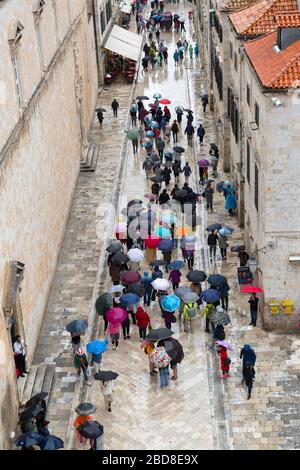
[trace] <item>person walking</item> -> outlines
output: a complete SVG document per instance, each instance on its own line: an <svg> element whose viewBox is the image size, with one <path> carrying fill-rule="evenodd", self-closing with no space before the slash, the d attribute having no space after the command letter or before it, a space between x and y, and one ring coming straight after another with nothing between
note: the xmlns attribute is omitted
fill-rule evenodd
<svg viewBox="0 0 300 470"><path fill-rule="evenodd" d="M204 194L206 201L206 206L207 210L210 209L211 209L211 212L213 212L213 196L214 190L211 185L211 183L208 183L205 189Z"/></svg>
<svg viewBox="0 0 300 470"><path fill-rule="evenodd" d="M175 67L177 67L179 63L180 54L177 49L176 49L173 55L174 60L175 64Z"/></svg>
<svg viewBox="0 0 300 470"><path fill-rule="evenodd" d="M200 51L200 49L198 43L196 43L194 47L195 57L198 58Z"/></svg>
<svg viewBox="0 0 300 470"><path fill-rule="evenodd" d="M167 65L168 63L168 50L167 52L166 48L162 51L164 62L164 64Z"/></svg>
<svg viewBox="0 0 300 470"><path fill-rule="evenodd" d="M176 120L174 120L172 124L171 129L173 137L173 142L174 144L178 142L178 138L179 126Z"/></svg>
<svg viewBox="0 0 300 470"><path fill-rule="evenodd" d="M248 266L247 265L247 261L249 260L249 256L247 252L245 251L241 251L243 252L239 252L238 255L240 263L240 267Z"/></svg>
<svg viewBox="0 0 300 470"><path fill-rule="evenodd" d="M119 339L120 335L121 323L111 324L113 323L108 323L108 326L106 330L106 335L110 335L112 343L112 350L118 350Z"/></svg>
<svg viewBox="0 0 300 470"><path fill-rule="evenodd" d="M205 129L201 123L200 123L198 128L197 131L197 135L199 138L200 145L204 144L203 143L203 141L205 134Z"/></svg>
<svg viewBox="0 0 300 470"><path fill-rule="evenodd" d="M164 189L162 193L160 194L159 199L159 204L162 205L166 204L170 199L170 197L168 193L167 194L167 189Z"/></svg>
<svg viewBox="0 0 300 470"><path fill-rule="evenodd" d="M215 230L214 232L209 233L207 241L209 247L210 259L212 262L212 257L213 255L215 260L216 256L216 250L218 238L219 238Z"/></svg>
<svg viewBox="0 0 300 470"><path fill-rule="evenodd" d="M13 344L13 350L15 359L15 363L17 368L19 371L20 377L24 377L24 374L28 374L28 372L26 369L26 353L25 344L22 340L21 336L20 335L16 335L15 340Z"/></svg>
<svg viewBox="0 0 300 470"><path fill-rule="evenodd" d="M162 173L162 178L163 176L165 184L167 187L170 183L171 178L172 170L165 166ZM166 196L163 198L167 200L164 202L166 202L171 198L166 198ZM166 191L164 191L164 194L167 195Z"/></svg>
<svg viewBox="0 0 300 470"><path fill-rule="evenodd" d="M145 170L145 174L147 181L149 178L149 176L152 170L153 166L153 162L150 157L151 156L147 156L143 163L143 169ZM153 194L155 194L154 192Z"/></svg>
<svg viewBox="0 0 300 470"><path fill-rule="evenodd" d="M139 306L136 313L136 319L139 330L140 341L142 341L146 339L147 331L147 329L150 325L150 318L147 312L140 306Z"/></svg>
<svg viewBox="0 0 300 470"><path fill-rule="evenodd" d="M166 118L167 122L169 122L171 118L171 114L170 109L166 106L164 106L164 117Z"/></svg>
<svg viewBox="0 0 300 470"><path fill-rule="evenodd" d="M208 95L206 94L204 94L201 99L201 101L203 109L203 113L205 114L207 105L208 103Z"/></svg>
<svg viewBox="0 0 300 470"><path fill-rule="evenodd" d="M194 53L193 47L191 44L188 49L189 53L190 60L194 59L193 58L193 51Z"/></svg>
<svg viewBox="0 0 300 470"><path fill-rule="evenodd" d="M111 107L113 111L113 115L114 117L118 117L118 112L119 104L115 98L112 102Z"/></svg>
<svg viewBox="0 0 300 470"><path fill-rule="evenodd" d="M169 382L169 370L168 370L171 359L169 355L166 351L164 346L157 346L154 350L150 355L151 360L156 367L157 367L159 371L160 381L160 387L163 388L167 386L168 386Z"/></svg>
<svg viewBox="0 0 300 470"><path fill-rule="evenodd" d="M143 70L144 72L148 72L148 70L149 60L147 56L145 56L142 60L142 64Z"/></svg>
<svg viewBox="0 0 300 470"><path fill-rule="evenodd" d="M105 404L107 411L111 412L112 411L111 406L113 402L113 395L112 395L114 391L114 384L112 380L107 380L109 381L101 381L100 384L101 389L104 399Z"/></svg>
<svg viewBox="0 0 300 470"><path fill-rule="evenodd" d="M165 142L164 141L161 137L158 137L156 140L156 146L161 163L162 163L163 159L164 150L165 146Z"/></svg>
<svg viewBox="0 0 300 470"><path fill-rule="evenodd" d="M220 357L220 366L222 373L223 374L219 377L223 379L230 377L229 372L231 360L228 355L227 353L227 349L225 347L221 346L216 349L218 349L218 353Z"/></svg>
<svg viewBox="0 0 300 470"><path fill-rule="evenodd" d="M134 155L137 155L138 153L138 136L136 139L132 140L132 144L133 150Z"/></svg>
<svg viewBox="0 0 300 470"><path fill-rule="evenodd" d="M138 108L135 100L134 99L130 108L130 113L132 121L132 126L136 126L137 124L137 116Z"/></svg>
<svg viewBox="0 0 300 470"><path fill-rule="evenodd" d="M77 372L77 377L79 378L82 372L84 376L85 383L89 386L91 386L91 381L90 383L89 378L91 375L87 358L82 348L78 348L76 352L74 354L74 367L76 368Z"/></svg>
<svg viewBox="0 0 300 470"><path fill-rule="evenodd" d="M189 182L189 178L192 172L191 168L188 162L186 162L184 167L183 168L183 173L185 177L185 183L188 183Z"/></svg>
<svg viewBox="0 0 300 470"><path fill-rule="evenodd" d="M169 280L171 281L173 287L173 291L178 288L180 283L181 277L182 275L180 271L176 269L174 269L170 272L169 276Z"/></svg>
<svg viewBox="0 0 300 470"><path fill-rule="evenodd" d="M188 124L186 127L185 132L183 132L187 135L188 145L191 146L193 145L193 136L195 131L193 126L192 124Z"/></svg>
<svg viewBox="0 0 300 470"><path fill-rule="evenodd" d="M171 128L169 124L167 124L164 130L164 137L166 141L166 143L170 144Z"/></svg>
<svg viewBox="0 0 300 470"><path fill-rule="evenodd" d="M153 290L152 284L152 277L149 272L144 272L144 274L141 280L141 284L143 285L145 289L144 300L144 305L150 306L151 302L151 298ZM147 249L146 247L146 251L147 253Z"/></svg>
<svg viewBox="0 0 300 470"><path fill-rule="evenodd" d="M213 332L214 332L214 324L209 320L213 312L214 314L215 309L214 305L210 303L208 303L204 308L201 313L202 318L205 318L205 332L208 333L210 332L209 327L210 323L211 324Z"/></svg>
<svg viewBox="0 0 300 470"><path fill-rule="evenodd" d="M102 125L104 118L103 113L100 111L97 112L98 121L99 119L100 129L102 129Z"/></svg>
<svg viewBox="0 0 300 470"><path fill-rule="evenodd" d="M225 204L225 209L227 209L229 213L230 217L234 215L234 211L237 207L236 197L234 188L232 187L227 187L229 188L225 188L226 199Z"/></svg>
<svg viewBox="0 0 300 470"><path fill-rule="evenodd" d="M126 340L126 339L130 339L130 321L129 316L127 311L126 309L127 314L126 318L123 320L121 324L122 326L123 339Z"/></svg>
<svg viewBox="0 0 300 470"><path fill-rule="evenodd" d="M244 368L245 365L248 364L255 366L256 360L256 354L253 348L249 344L245 344L241 350L240 353L240 359L242 359L242 367Z"/></svg>
<svg viewBox="0 0 300 470"><path fill-rule="evenodd" d="M174 165L172 169L173 170L174 178L175 185L178 185L179 181L179 176L182 171L180 163L177 161L173 163L175 164ZM171 194L172 196L173 198L173 189ZM175 188L178 190L179 190L179 187ZM175 191L176 193L176 190Z"/></svg>
<svg viewBox="0 0 300 470"><path fill-rule="evenodd" d="M241 349L240 354L240 359L242 359L243 360L242 365L242 370L243 376L242 383L243 385L244 381L248 389L248 396L247 400L251 398L251 393L253 385L253 383L255 375L255 371L254 367L256 362L256 355L254 350L249 344L245 344L243 348Z"/></svg>
<svg viewBox="0 0 300 470"><path fill-rule="evenodd" d="M177 107L176 110L177 121L180 125L182 121L183 111L181 107Z"/></svg>
<svg viewBox="0 0 300 470"><path fill-rule="evenodd" d="M257 298L256 293L252 293L251 297L249 298L248 302L250 305L250 311L251 321L249 325L249 326L251 325L255 327L257 322L257 318L258 306L259 299Z"/></svg>
<svg viewBox="0 0 300 470"><path fill-rule="evenodd" d="M222 260L226 260L227 258L227 252L228 242L227 244L228 239L227 236L219 234L219 238L218 241L221 254Z"/></svg>
<svg viewBox="0 0 300 470"><path fill-rule="evenodd" d="M189 302L191 303L186 303L183 310L184 326L184 332L189 333L187 332L193 333L193 323L192 325L193 320L196 316L197 312L197 304L194 302Z"/></svg>
<svg viewBox="0 0 300 470"><path fill-rule="evenodd" d="M253 386L253 384L255 376L255 370L253 366L249 364L246 364L243 368L243 378L242 383L245 382L245 384L248 389L248 394L247 399L248 401L251 397L251 394Z"/></svg>
<svg viewBox="0 0 300 470"><path fill-rule="evenodd" d="M199 184L204 185L204 184L207 180L208 176L208 171L207 167L199 167L199 177L200 179Z"/></svg>
<svg viewBox="0 0 300 470"><path fill-rule="evenodd" d="M141 146L143 143L143 141L145 137L145 131L143 126L141 125L140 124L138 131L139 142Z"/></svg>

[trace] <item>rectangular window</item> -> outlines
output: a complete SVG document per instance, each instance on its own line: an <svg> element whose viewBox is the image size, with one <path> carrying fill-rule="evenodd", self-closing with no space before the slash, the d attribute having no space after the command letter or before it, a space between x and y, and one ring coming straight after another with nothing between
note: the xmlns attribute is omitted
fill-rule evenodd
<svg viewBox="0 0 300 470"><path fill-rule="evenodd" d="M255 121L258 127L259 127L259 107L256 101L255 104Z"/></svg>
<svg viewBox="0 0 300 470"><path fill-rule="evenodd" d="M102 11L100 16L101 28L101 33L103 34L105 31L106 27L105 18L104 11Z"/></svg>
<svg viewBox="0 0 300 470"><path fill-rule="evenodd" d="M235 51L234 56L234 67L237 72L237 55Z"/></svg>
<svg viewBox="0 0 300 470"><path fill-rule="evenodd" d="M250 156L251 158L250 149L250 143L251 142L247 141L246 158L247 159L246 164L246 172L247 180L250 186Z"/></svg>
<svg viewBox="0 0 300 470"><path fill-rule="evenodd" d="M112 15L111 0L109 0L106 5L106 20L107 24L108 24L110 20Z"/></svg>
<svg viewBox="0 0 300 470"><path fill-rule="evenodd" d="M233 46L231 42L230 43L230 58L232 61L233 57Z"/></svg>
<svg viewBox="0 0 300 470"><path fill-rule="evenodd" d="M238 143L239 137L239 111L237 107L235 108L234 125L234 131L236 143Z"/></svg>
<svg viewBox="0 0 300 470"><path fill-rule="evenodd" d="M258 167L256 163L255 165L255 206L258 212L259 191L259 178Z"/></svg>
<svg viewBox="0 0 300 470"><path fill-rule="evenodd" d="M246 88L247 98L247 103L250 107L250 86L251 85L247 84L247 90Z"/></svg>
<svg viewBox="0 0 300 470"><path fill-rule="evenodd" d="M12 60L14 73L16 86L17 96L18 96L19 108L19 109L22 114L23 108L23 99L21 85L20 81L20 77L18 61L17 53L15 52L12 56Z"/></svg>
<svg viewBox="0 0 300 470"><path fill-rule="evenodd" d="M228 87L227 92L227 115L230 119L231 113L231 101L232 91L230 87Z"/></svg>

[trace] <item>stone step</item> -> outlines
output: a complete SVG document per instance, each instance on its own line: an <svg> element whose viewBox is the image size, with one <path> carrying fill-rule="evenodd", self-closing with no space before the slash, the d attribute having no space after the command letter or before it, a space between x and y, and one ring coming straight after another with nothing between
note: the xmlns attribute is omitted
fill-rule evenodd
<svg viewBox="0 0 300 470"><path fill-rule="evenodd" d="M37 372L34 384L32 391L32 395L34 395L42 391L42 387L44 380L47 368L47 366L46 364L42 364L38 366Z"/></svg>
<svg viewBox="0 0 300 470"><path fill-rule="evenodd" d="M30 369L29 367L29 372L26 378L25 385L24 389L22 394L20 394L20 402L24 405L31 398L34 384L36 375L37 373L38 366L36 365L31 365Z"/></svg>
<svg viewBox="0 0 300 470"><path fill-rule="evenodd" d="M80 166L81 172L94 172L96 168L97 164L97 161L100 150L99 146L95 144L89 144L89 145L85 150L84 148L83 158Z"/></svg>
<svg viewBox="0 0 300 470"><path fill-rule="evenodd" d="M46 370L42 387L41 391L49 393L48 394L48 395L45 399L47 405L50 395L55 372L55 365L53 364L50 365L47 365L47 369Z"/></svg>

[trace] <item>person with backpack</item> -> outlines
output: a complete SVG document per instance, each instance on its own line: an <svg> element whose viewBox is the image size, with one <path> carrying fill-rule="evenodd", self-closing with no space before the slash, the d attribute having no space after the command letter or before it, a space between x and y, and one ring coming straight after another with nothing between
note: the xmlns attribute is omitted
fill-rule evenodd
<svg viewBox="0 0 300 470"><path fill-rule="evenodd" d="M134 99L130 108L130 113L132 121L132 126L136 126L137 124L137 116L138 108L136 103Z"/></svg>
<svg viewBox="0 0 300 470"><path fill-rule="evenodd" d="M74 354L74 367L76 368L77 372L77 377L79 378L82 372L84 376L85 381L88 386L91 386L91 381L90 383L89 378L91 375L90 371L87 357L82 348L78 348L76 352Z"/></svg>
<svg viewBox="0 0 300 470"><path fill-rule="evenodd" d="M230 377L229 371L230 367L231 360L228 355L227 353L227 349L225 347L221 346L219 346L218 349L218 353L220 357L220 366L222 373L223 374L219 377L223 379Z"/></svg>
<svg viewBox="0 0 300 470"><path fill-rule="evenodd" d="M178 138L179 126L176 120L174 120L172 124L171 129L173 137L173 142L174 144L178 142Z"/></svg>
<svg viewBox="0 0 300 470"><path fill-rule="evenodd" d="M161 346L157 346L154 350L150 355L150 359L154 366L158 368L159 372L160 380L160 387L162 388L168 386L169 382L169 365L171 361L171 359L169 355L166 351L164 346L162 344Z"/></svg>
<svg viewBox="0 0 300 470"><path fill-rule="evenodd" d="M183 310L184 326L184 332L188 333L190 329L190 333L193 333L193 327L192 322L195 317L196 317L197 313L197 304L194 302L189 302L191 303L186 303ZM188 330L188 326L190 327Z"/></svg>

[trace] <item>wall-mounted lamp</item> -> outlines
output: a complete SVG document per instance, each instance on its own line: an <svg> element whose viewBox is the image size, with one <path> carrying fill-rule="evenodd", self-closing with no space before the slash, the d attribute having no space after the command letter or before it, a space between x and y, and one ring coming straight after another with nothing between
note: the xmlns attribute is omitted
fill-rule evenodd
<svg viewBox="0 0 300 470"><path fill-rule="evenodd" d="M252 122L250 122L249 125L252 131L253 130L258 130L259 128L256 122L254 121Z"/></svg>
<svg viewBox="0 0 300 470"><path fill-rule="evenodd" d="M251 255L247 263L247 265L249 269L252 274L256 274L255 273L258 267L258 262L255 256L256 255Z"/></svg>

